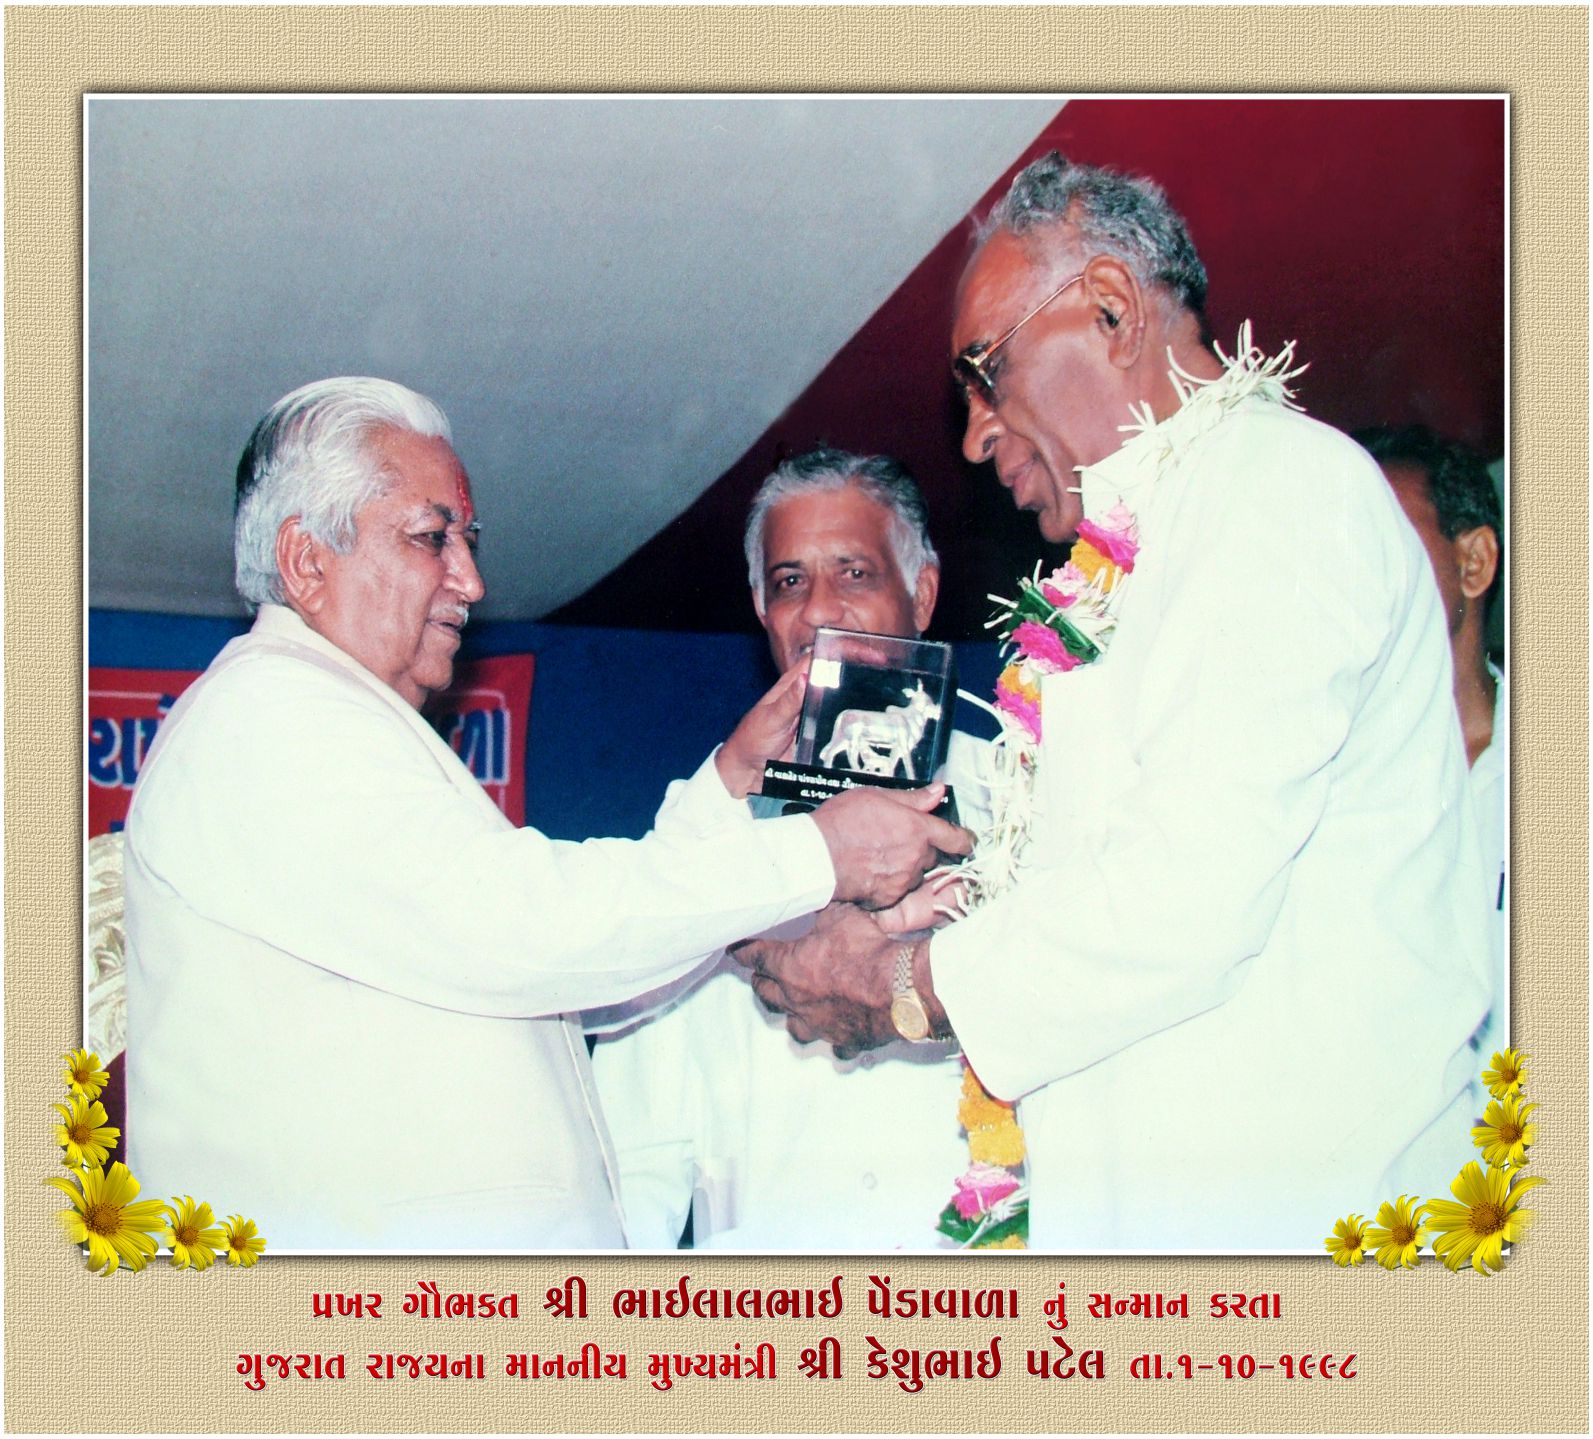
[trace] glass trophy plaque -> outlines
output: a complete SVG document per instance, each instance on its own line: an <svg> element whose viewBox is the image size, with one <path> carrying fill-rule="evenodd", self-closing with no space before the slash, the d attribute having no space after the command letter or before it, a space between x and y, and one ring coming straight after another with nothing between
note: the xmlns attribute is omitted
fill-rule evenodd
<svg viewBox="0 0 1593 1439"><path fill-rule="evenodd" d="M793 761L771 761L765 766L760 813L795 813L810 809L835 794L860 785L912 789L931 782L945 762L955 695L953 655L950 645L882 635L822 628L816 631ZM955 806L949 790L939 813L955 818Z"/></svg>

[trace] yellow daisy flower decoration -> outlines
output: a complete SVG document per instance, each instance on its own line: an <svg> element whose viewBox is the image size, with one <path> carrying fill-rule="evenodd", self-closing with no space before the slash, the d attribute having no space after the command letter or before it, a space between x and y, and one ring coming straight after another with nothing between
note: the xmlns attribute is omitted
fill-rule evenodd
<svg viewBox="0 0 1593 1439"><path fill-rule="evenodd" d="M62 1054L67 1067L62 1071L62 1080L73 1094L90 1100L97 1099L109 1082L108 1072L100 1067L101 1061L96 1053L80 1049Z"/></svg>
<svg viewBox="0 0 1593 1439"><path fill-rule="evenodd" d="M1502 1245L1518 1241L1534 1218L1534 1211L1516 1207L1524 1192L1543 1181L1539 1176L1526 1177L1490 1166L1485 1171L1475 1160L1463 1168L1450 1187L1458 1203L1436 1200L1428 1201L1428 1222L1439 1233L1432 1245L1449 1269L1457 1271L1469 1261L1478 1273L1488 1274L1502 1266Z"/></svg>
<svg viewBox="0 0 1593 1439"><path fill-rule="evenodd" d="M1324 1240L1325 1247L1337 1265L1344 1266L1361 1264L1366 1256L1367 1225L1361 1215L1351 1215L1335 1223L1333 1233Z"/></svg>
<svg viewBox="0 0 1593 1439"><path fill-rule="evenodd" d="M123 1163L115 1162L108 1172L92 1166L68 1177L56 1176L43 1181L61 1190L72 1202L73 1208L59 1212L60 1223L73 1243L88 1246L87 1267L108 1275L124 1264L133 1271L141 1270L159 1247L152 1231L159 1231L164 1225L164 1206L155 1201L136 1201L140 1185Z"/></svg>
<svg viewBox="0 0 1593 1439"><path fill-rule="evenodd" d="M1474 1144L1482 1151L1484 1161L1494 1165L1508 1164L1518 1168L1528 1162L1524 1151L1535 1142L1535 1125L1527 1120L1537 1105L1533 1103L1522 1104L1512 1095L1489 1104L1485 1110L1484 1123L1471 1129Z"/></svg>
<svg viewBox="0 0 1593 1439"><path fill-rule="evenodd" d="M239 1215L229 1216L225 1230L226 1255L229 1265L249 1267L256 1263L267 1242L264 1238L258 1235L254 1222Z"/></svg>
<svg viewBox="0 0 1593 1439"><path fill-rule="evenodd" d="M210 1204L196 1204L190 1195L178 1201L174 1195L172 1204L165 1207L168 1220L164 1238L172 1251L172 1263L174 1267L202 1270L210 1266L228 1240L222 1229L217 1225Z"/></svg>
<svg viewBox="0 0 1593 1439"><path fill-rule="evenodd" d="M1397 1267L1413 1268L1417 1265L1420 1249L1430 1236L1423 1226L1424 1213L1420 1200L1402 1195L1396 1202L1381 1204L1375 1223L1366 1229L1366 1244L1375 1249L1375 1259L1385 1268L1391 1270Z"/></svg>
<svg viewBox="0 0 1593 1439"><path fill-rule="evenodd" d="M1529 1074L1525 1066L1530 1056L1508 1048L1494 1054L1490 1066L1482 1071L1481 1078L1495 1099L1502 1099L1508 1095L1518 1095Z"/></svg>
<svg viewBox="0 0 1593 1439"><path fill-rule="evenodd" d="M86 1165L103 1166L108 1158L109 1151L120 1137L120 1129L106 1125L107 1113L99 1102L77 1097L68 1104L58 1103L52 1106L63 1120L56 1127L57 1142L64 1148L62 1163L75 1168Z"/></svg>

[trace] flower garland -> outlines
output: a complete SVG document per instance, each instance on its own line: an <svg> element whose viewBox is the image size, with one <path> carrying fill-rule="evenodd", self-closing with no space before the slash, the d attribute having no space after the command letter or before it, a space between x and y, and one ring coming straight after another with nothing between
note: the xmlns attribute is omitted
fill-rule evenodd
<svg viewBox="0 0 1593 1439"><path fill-rule="evenodd" d="M990 596L1001 607L986 628L999 628L1004 650L1016 653L997 680L995 712L1003 729L994 746L997 776L992 785L993 815L989 828L978 837L974 857L958 870L965 883L960 905L966 914L1011 886L1023 866L1032 835L1033 787L1043 730L1040 699L1040 680L1099 660L1113 634L1125 577L1132 572L1139 545L1138 524L1120 503L1098 524L1082 520L1069 561L1046 578L1020 579L1016 601ZM966 1061L958 1120L968 1136L971 1168L955 1181L955 1194L939 1218L937 1229L965 1248L1027 1248L1029 1190L1021 1177L1026 1145L1013 1106L990 1096Z"/></svg>
<svg viewBox="0 0 1593 1439"><path fill-rule="evenodd" d="M997 718L1002 730L991 746L991 818L977 837L973 855L954 871L963 882L956 915L967 915L1012 887L1025 867L1035 822L1035 785L1042 740L1041 688L1043 679L1100 661L1116 631L1126 578L1133 573L1140 546L1139 521L1119 497L1099 520L1082 519L1068 562L1045 577L1019 578L1017 599L988 596L999 608L985 627L999 632L1003 655L1015 654L998 678L994 706L967 695ZM1024 1140L1012 1106L990 1096L966 1062L959 1120L969 1139L971 1168L955 1182L954 1196L939 1216L938 1230L966 1248L1027 1247L1029 1191L1023 1178ZM1170 377L1180 408L1158 423L1148 403L1130 409L1131 421L1119 429L1148 447L1154 482L1168 472L1191 443L1214 427L1238 404L1253 397L1295 408L1288 383L1306 368L1293 366L1293 341L1270 358L1253 345L1250 322L1243 323L1233 356L1214 346L1224 374L1209 380L1188 374L1169 353Z"/></svg>

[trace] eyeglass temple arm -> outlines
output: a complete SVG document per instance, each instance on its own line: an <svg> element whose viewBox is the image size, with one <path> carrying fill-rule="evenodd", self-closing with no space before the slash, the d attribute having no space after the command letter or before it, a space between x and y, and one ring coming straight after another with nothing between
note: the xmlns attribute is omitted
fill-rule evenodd
<svg viewBox="0 0 1593 1439"><path fill-rule="evenodd" d="M1057 298L1071 286L1082 279L1083 271L1066 281L1043 299L978 357L982 361L987 360L994 352L1006 344L1016 332L1043 309Z"/></svg>

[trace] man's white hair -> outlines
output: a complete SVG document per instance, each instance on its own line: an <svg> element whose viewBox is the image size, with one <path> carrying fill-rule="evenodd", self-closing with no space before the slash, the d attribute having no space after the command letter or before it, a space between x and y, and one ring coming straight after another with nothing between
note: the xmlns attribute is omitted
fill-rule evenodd
<svg viewBox="0 0 1593 1439"><path fill-rule="evenodd" d="M1175 211L1161 187L1149 179L1071 162L1055 150L1030 164L1014 178L1007 194L996 204L978 231L980 245L999 229L1021 236L1048 232L1060 222L1068 222L1066 250L1072 263L1082 263L1098 252L1114 255L1128 265L1143 286L1167 294L1177 306L1203 318L1209 278L1182 217Z"/></svg>
<svg viewBox="0 0 1593 1439"><path fill-rule="evenodd" d="M275 555L277 533L285 520L295 516L304 530L339 553L347 553L356 541L355 516L362 507L383 493L389 480L369 448L369 435L381 429L397 429L452 442L448 418L433 401L395 382L371 377L339 377L309 383L280 398L256 425L237 467L234 534L235 588L252 609L264 603L283 603L285 595Z"/></svg>
<svg viewBox="0 0 1593 1439"><path fill-rule="evenodd" d="M913 593L923 566L940 564L927 529L927 510L915 480L900 462L885 456L861 456L833 448L821 447L786 461L765 479L749 509L744 541L750 584L760 613L765 605L765 533L769 514L784 500L803 493L855 488L890 513L888 532L892 553L907 591Z"/></svg>

